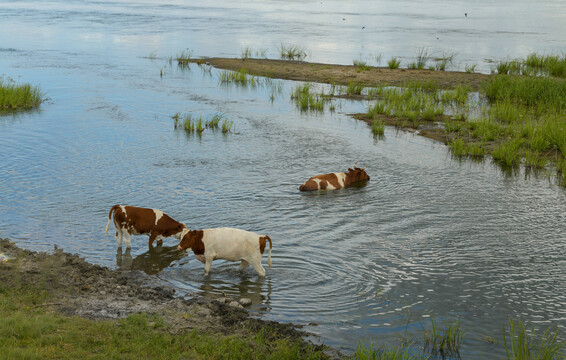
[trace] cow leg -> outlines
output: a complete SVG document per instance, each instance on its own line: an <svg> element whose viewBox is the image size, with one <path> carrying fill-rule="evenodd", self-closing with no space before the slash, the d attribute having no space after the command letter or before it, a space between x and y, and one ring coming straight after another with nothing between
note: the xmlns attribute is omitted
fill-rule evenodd
<svg viewBox="0 0 566 360"><path fill-rule="evenodd" d="M195 255L196 259L200 261L201 263L206 264L205 257L202 255Z"/></svg>
<svg viewBox="0 0 566 360"><path fill-rule="evenodd" d="M120 248L122 247L122 242L123 232L122 228L118 227L117 228L116 235L116 239L117 247Z"/></svg>
<svg viewBox="0 0 566 360"><path fill-rule="evenodd" d="M163 236L159 235L158 237L157 235L156 241L157 239L157 244L158 246L162 246L163 244Z"/></svg>
<svg viewBox="0 0 566 360"><path fill-rule="evenodd" d="M238 266L238 271L242 271L243 270L249 266L249 263L245 260L241 260L241 263L239 267Z"/></svg>
<svg viewBox="0 0 566 360"><path fill-rule="evenodd" d="M126 245L127 248L131 248L131 234L130 230L125 230L127 231L123 231L124 241Z"/></svg>
<svg viewBox="0 0 566 360"><path fill-rule="evenodd" d="M211 269L211 265L213 260L213 257L208 256L206 257L205 258L205 275L208 275Z"/></svg>
<svg viewBox="0 0 566 360"><path fill-rule="evenodd" d="M149 240L149 247L152 248L153 246L153 244L154 240L159 236L155 233L150 233Z"/></svg>
<svg viewBox="0 0 566 360"><path fill-rule="evenodd" d="M264 268L262 267L261 262L261 257L254 256L254 258L253 259L249 259L250 264L252 265L260 277L266 276L265 275L266 273Z"/></svg>

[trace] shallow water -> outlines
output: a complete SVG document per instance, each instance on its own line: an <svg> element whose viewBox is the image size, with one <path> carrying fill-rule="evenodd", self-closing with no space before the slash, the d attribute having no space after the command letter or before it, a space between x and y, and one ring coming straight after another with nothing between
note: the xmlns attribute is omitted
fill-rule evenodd
<svg viewBox="0 0 566 360"><path fill-rule="evenodd" d="M431 320L461 319L464 332L463 358L488 358L502 353L498 347L481 340L487 335L497 339L506 320L520 316L542 328L566 325L564 226L566 222L566 192L543 177L509 174L490 164L453 160L444 145L387 128L384 140L372 139L368 126L345 115L365 109L368 104L341 100L336 113L300 113L289 100L289 94L296 84L282 81L283 91L270 101L270 87L247 88L218 86L217 70L195 66L183 70L165 59L188 47L201 56L240 56L241 47L269 48L268 56L277 57L276 47L282 42L303 45L311 52L307 60L349 64L356 58L378 53L410 59L425 45L434 53L457 52L460 63L474 63L489 72L487 59L524 56L530 52L560 52L566 39L558 2L500 2L496 5L467 2L397 2L314 3L265 2L188 4L184 2L0 2L0 74L40 85L49 99L36 111L0 116L0 236L11 238L26 249L51 250L56 245L96 263L115 268L143 270L178 290L179 294L214 296L221 293L252 298L253 313L264 318L303 324L327 343L349 351L361 340L389 343L404 335L420 338ZM165 240L165 246L148 252L146 236L134 237L132 252L117 253L113 236L103 232L110 206L118 203L157 208L194 228L230 226L268 234L273 240L273 266L262 280L250 269L239 274L235 263L214 262L212 275L204 278L202 265L191 255L177 253L174 239ZM368 168L371 179L365 187L325 193L298 193L297 186L314 174L345 170L355 162ZM180 112L208 116L220 111L234 120L236 133L204 132L201 137L174 130L171 115Z"/></svg>

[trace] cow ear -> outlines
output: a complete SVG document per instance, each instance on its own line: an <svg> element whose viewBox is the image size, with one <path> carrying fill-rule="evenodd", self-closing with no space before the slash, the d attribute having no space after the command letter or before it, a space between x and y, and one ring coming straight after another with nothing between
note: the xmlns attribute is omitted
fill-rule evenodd
<svg viewBox="0 0 566 360"><path fill-rule="evenodd" d="M350 172L354 172L354 170L350 168L348 168L349 173Z"/></svg>

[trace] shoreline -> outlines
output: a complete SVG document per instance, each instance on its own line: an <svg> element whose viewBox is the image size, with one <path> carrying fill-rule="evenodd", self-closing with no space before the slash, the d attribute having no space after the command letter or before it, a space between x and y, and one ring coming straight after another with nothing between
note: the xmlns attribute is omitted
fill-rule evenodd
<svg viewBox="0 0 566 360"><path fill-rule="evenodd" d="M343 358L343 354L325 345L317 345L305 339L316 335L300 330L300 325L265 320L252 317L239 301L228 297L210 298L197 295L187 299L175 294L175 290L161 284L152 276L136 270L114 270L90 263L76 254L71 254L55 247L53 253L38 252L22 249L10 240L0 238L0 253L3 253L3 259L0 263L0 294L8 290L22 291L31 288L48 294L48 300L40 304L25 304L27 309L39 308L43 311L52 312L67 317L79 317L96 321L110 321L123 319L134 314L146 313L161 317L166 325L168 334L179 335L196 331L203 334L222 337L233 336L245 339L263 334L269 334L268 342L274 344L279 341L290 341L298 344L303 348L323 352L331 358Z"/></svg>
<svg viewBox="0 0 566 360"><path fill-rule="evenodd" d="M294 60L261 59L249 58L244 60L235 58L206 58L194 59L189 61L200 65L205 63L219 69L238 71L244 69L251 75L289 80L343 85L347 85L351 82L367 87L378 86L399 86L412 81L433 81L443 89L452 89L459 85L469 86L472 91L478 91L482 83L490 77L490 75L475 73L430 70L397 69L391 69L387 67L368 67L363 70L354 65L343 65L316 63Z"/></svg>

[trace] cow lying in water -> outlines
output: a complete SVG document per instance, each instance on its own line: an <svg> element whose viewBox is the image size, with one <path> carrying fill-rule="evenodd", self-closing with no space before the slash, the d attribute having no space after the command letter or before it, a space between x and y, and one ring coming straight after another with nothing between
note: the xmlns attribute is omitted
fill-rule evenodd
<svg viewBox="0 0 566 360"><path fill-rule="evenodd" d="M267 239L270 244L268 259L268 264L271 268L271 258L272 242L268 235L260 235L252 232L231 228L218 228L216 229L192 230L185 229L182 234L180 242L177 248L180 251L192 249L197 259L205 265L205 276L210 273L212 260L221 259L232 261L242 261L238 270L242 270L252 264L259 276L265 276L266 273L261 264L262 257L266 244Z"/></svg>
<svg viewBox="0 0 566 360"><path fill-rule="evenodd" d="M131 248L131 235L149 235L149 246L152 247L155 240L157 240L159 246L163 244L162 239L168 237L172 236L178 239L181 239L181 234L187 227L183 224L176 221L160 210L120 205L115 205L109 210L108 221L105 232L108 233L110 223L113 215L116 232L116 240L118 248L122 246L122 237L125 242L127 248Z"/></svg>
<svg viewBox="0 0 566 360"><path fill-rule="evenodd" d="M300 191L329 190L339 189L347 187L363 181L369 180L370 178L367 174L364 167L363 169L359 168L354 165L354 169L349 168L347 172L334 173L314 176L309 179L303 184L299 188Z"/></svg>

